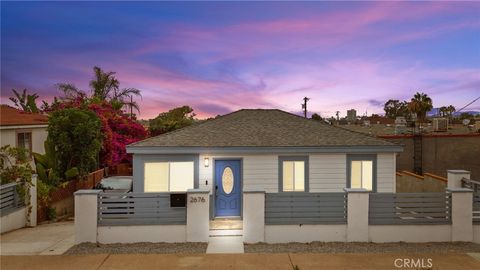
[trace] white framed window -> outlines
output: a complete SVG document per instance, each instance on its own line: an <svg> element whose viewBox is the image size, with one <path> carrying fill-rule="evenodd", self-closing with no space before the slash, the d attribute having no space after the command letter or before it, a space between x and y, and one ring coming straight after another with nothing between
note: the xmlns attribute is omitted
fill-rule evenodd
<svg viewBox="0 0 480 270"><path fill-rule="evenodd" d="M32 133L30 132L18 132L17 135L17 146L18 148L22 148L28 150L30 154L32 151Z"/></svg>
<svg viewBox="0 0 480 270"><path fill-rule="evenodd" d="M190 161L185 162L144 162L144 192L184 192L194 187L194 162Z"/></svg>
<svg viewBox="0 0 480 270"><path fill-rule="evenodd" d="M350 175L350 188L363 188L369 190L373 190L373 160L352 160L350 168L351 168Z"/></svg>
<svg viewBox="0 0 480 270"><path fill-rule="evenodd" d="M308 157L300 156L294 156L292 157L279 157L279 192L308 192Z"/></svg>
<svg viewBox="0 0 480 270"><path fill-rule="evenodd" d="M283 191L297 191L301 192L305 191L305 161L283 161Z"/></svg>

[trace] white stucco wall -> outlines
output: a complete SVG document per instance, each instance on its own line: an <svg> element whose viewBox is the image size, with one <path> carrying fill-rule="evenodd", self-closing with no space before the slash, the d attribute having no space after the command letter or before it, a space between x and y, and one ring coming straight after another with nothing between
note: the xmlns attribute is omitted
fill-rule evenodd
<svg viewBox="0 0 480 270"><path fill-rule="evenodd" d="M16 147L17 145L16 134L20 132L32 132L32 151L37 153L44 154L45 152L44 147L44 143L47 138L48 133L46 127L41 128L30 128L24 129L20 128L12 129L6 129L4 128L0 129L1 143L0 141L1 146L10 145Z"/></svg>
<svg viewBox="0 0 480 270"><path fill-rule="evenodd" d="M48 134L46 127L34 128L18 128L2 127L0 130L0 146L11 145L9 146L17 147L17 133L22 132L32 132L32 151L38 153L43 154L45 153L44 144L47 138ZM35 164L32 158L31 164L34 168Z"/></svg>
<svg viewBox="0 0 480 270"><path fill-rule="evenodd" d="M3 233L15 230L21 228L25 227L26 223L26 207L22 207L15 211L6 215L1 217L0 220L0 233Z"/></svg>
<svg viewBox="0 0 480 270"><path fill-rule="evenodd" d="M109 244L110 243L124 243L147 242L168 242L172 243L181 242L186 242L186 225L148 225L136 226L130 225L132 226L99 226L97 229L97 239L99 243Z"/></svg>
<svg viewBox="0 0 480 270"><path fill-rule="evenodd" d="M381 243L385 242L447 242L451 241L451 225L369 225L369 241Z"/></svg>
<svg viewBox="0 0 480 270"><path fill-rule="evenodd" d="M480 243L480 224L476 225L473 225L473 242L478 243Z"/></svg>
<svg viewBox="0 0 480 270"><path fill-rule="evenodd" d="M347 224L342 224L338 225L269 225L265 225L265 242L270 243L278 243L299 242L306 243L314 241L318 241L325 242L329 241L336 242L342 242L346 241Z"/></svg>

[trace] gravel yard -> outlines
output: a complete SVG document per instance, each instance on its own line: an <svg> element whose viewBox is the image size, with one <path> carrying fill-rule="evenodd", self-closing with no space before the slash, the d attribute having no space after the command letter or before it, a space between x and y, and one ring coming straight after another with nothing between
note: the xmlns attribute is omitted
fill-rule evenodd
<svg viewBox="0 0 480 270"><path fill-rule="evenodd" d="M74 254L123 254L127 253L132 254L142 254L155 253L159 254L180 253L185 254L202 253L206 253L207 243L143 243L121 244L105 244L81 243L83 244L76 245L69 249L65 254L71 255Z"/></svg>
<svg viewBox="0 0 480 270"><path fill-rule="evenodd" d="M257 243L259 244L245 244L244 249L245 253L445 253L449 252L460 253L480 253L480 244L463 242L421 243L356 243L334 242L313 242L311 243L297 243L275 244ZM146 254L150 253L165 254L171 253L192 254L206 254L207 243L143 243L121 244L100 244L84 243L72 247L64 254L123 254L127 253L134 254Z"/></svg>
<svg viewBox="0 0 480 270"><path fill-rule="evenodd" d="M314 242L310 243L301 243L271 244L262 243L254 244L244 244L244 253L443 253L452 252L463 253L480 252L480 244L462 242L420 243L405 243L401 242L397 243L356 243L334 242Z"/></svg>

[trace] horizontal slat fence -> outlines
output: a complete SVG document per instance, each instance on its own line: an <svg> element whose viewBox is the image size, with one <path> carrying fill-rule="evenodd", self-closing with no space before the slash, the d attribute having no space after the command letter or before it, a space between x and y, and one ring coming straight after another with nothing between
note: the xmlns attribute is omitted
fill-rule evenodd
<svg viewBox="0 0 480 270"><path fill-rule="evenodd" d="M473 222L475 224L480 224L480 192L477 192L473 193L473 209L472 207L473 214L472 212Z"/></svg>
<svg viewBox="0 0 480 270"><path fill-rule="evenodd" d="M371 193L369 196L369 224L374 225L416 224L451 224L451 195L448 193Z"/></svg>
<svg viewBox="0 0 480 270"><path fill-rule="evenodd" d="M19 208L23 207L25 204L24 199L20 198L18 193L17 191L17 187L18 183L11 183L0 186L0 206L1 211L0 216L3 216L12 212Z"/></svg>
<svg viewBox="0 0 480 270"><path fill-rule="evenodd" d="M99 225L106 225L110 226L117 225L182 225L186 224L186 207L170 207L170 193L134 193L118 194L101 192L99 195L98 202L98 221Z"/></svg>
<svg viewBox="0 0 480 270"><path fill-rule="evenodd" d="M283 193L266 193L265 198L265 225L286 225L309 224L346 224L347 218L347 214L346 193L303 193L285 192Z"/></svg>

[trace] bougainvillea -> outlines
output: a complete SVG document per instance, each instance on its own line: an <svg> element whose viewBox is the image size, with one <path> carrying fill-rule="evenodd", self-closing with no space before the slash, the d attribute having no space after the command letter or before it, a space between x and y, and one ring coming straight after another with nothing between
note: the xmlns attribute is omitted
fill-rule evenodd
<svg viewBox="0 0 480 270"><path fill-rule="evenodd" d="M92 111L97 115L101 123L101 132L103 136L102 148L100 154L100 165L105 167L115 165L124 162L131 162L131 155L126 153L126 145L146 138L148 134L144 127L133 119L122 113L122 111L113 108L109 102L93 101L90 99L82 97L77 98L72 100L59 103L53 110L68 108L80 108Z"/></svg>
<svg viewBox="0 0 480 270"><path fill-rule="evenodd" d="M104 102L102 103L93 103L88 106L90 110L94 111L102 122L102 131L104 135L103 149L100 155L100 161L102 166L110 166L125 162L131 162L131 155L126 154L126 145L146 138L148 134L144 127L134 120L123 114L120 111L113 109L109 103Z"/></svg>

